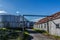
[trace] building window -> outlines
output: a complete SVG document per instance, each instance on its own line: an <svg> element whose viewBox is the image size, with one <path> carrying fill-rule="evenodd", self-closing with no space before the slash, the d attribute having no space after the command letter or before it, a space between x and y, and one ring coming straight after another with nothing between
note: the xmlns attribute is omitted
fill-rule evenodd
<svg viewBox="0 0 60 40"><path fill-rule="evenodd" d="M56 24L56 28L60 28L60 24Z"/></svg>
<svg viewBox="0 0 60 40"><path fill-rule="evenodd" d="M39 24L38 27L39 29Z"/></svg>
<svg viewBox="0 0 60 40"><path fill-rule="evenodd" d="M38 27L39 29L39 24Z"/></svg>
<svg viewBox="0 0 60 40"><path fill-rule="evenodd" d="M40 29L40 24L39 27Z"/></svg>
<svg viewBox="0 0 60 40"><path fill-rule="evenodd" d="M41 28L43 28L43 24L41 24Z"/></svg>
<svg viewBox="0 0 60 40"><path fill-rule="evenodd" d="M44 28L46 28L46 22L44 25Z"/></svg>

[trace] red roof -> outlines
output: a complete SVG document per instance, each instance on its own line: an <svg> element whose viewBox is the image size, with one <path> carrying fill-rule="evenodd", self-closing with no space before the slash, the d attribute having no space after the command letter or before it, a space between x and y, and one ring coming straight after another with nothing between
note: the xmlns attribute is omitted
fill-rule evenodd
<svg viewBox="0 0 60 40"><path fill-rule="evenodd" d="M45 23L51 20L57 19L60 18L60 12L54 14L49 17L44 18L40 20L36 23L35 24Z"/></svg>

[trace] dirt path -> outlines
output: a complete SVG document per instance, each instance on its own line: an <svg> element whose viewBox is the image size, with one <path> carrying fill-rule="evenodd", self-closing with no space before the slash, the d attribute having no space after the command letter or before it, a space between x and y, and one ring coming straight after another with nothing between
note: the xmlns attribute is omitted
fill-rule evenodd
<svg viewBox="0 0 60 40"><path fill-rule="evenodd" d="M28 34L34 38L30 39L31 40L52 40L54 39L48 38L45 36L39 33L38 33L35 31L31 29L28 29L28 32L31 34Z"/></svg>

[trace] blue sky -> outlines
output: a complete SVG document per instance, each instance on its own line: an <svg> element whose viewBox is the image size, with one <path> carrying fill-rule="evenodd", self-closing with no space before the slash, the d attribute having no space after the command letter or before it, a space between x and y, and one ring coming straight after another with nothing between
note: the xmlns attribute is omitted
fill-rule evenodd
<svg viewBox="0 0 60 40"><path fill-rule="evenodd" d="M35 14L40 15L49 15L53 14L57 12L60 12L60 0L0 0L0 10L4 10L11 14L16 14L16 10L17 11L21 12L19 13L20 15L27 14L32 14L37 15Z"/></svg>
<svg viewBox="0 0 60 40"><path fill-rule="evenodd" d="M45 14L49 15L55 13L55 12L59 12L60 10L60 1L58 0L0 0L0 6L1 4L0 10L6 10L7 12L15 14L16 11L20 11L20 14L41 14L45 15Z"/></svg>

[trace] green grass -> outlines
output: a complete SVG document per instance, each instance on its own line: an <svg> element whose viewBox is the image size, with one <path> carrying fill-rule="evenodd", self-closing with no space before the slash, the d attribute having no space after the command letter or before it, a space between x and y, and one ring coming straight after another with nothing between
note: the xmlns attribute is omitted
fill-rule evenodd
<svg viewBox="0 0 60 40"><path fill-rule="evenodd" d="M7 28L0 28L0 30L7 30Z"/></svg>
<svg viewBox="0 0 60 40"><path fill-rule="evenodd" d="M34 28L32 29L38 32L44 34L42 35L50 36L58 40L59 39L60 40L60 36L52 35L48 33L48 32L44 30L40 30L39 28Z"/></svg>
<svg viewBox="0 0 60 40"><path fill-rule="evenodd" d="M17 40L21 40L23 38L17 35L19 34L16 34L17 33L21 32L19 31L21 30L12 30L5 28L0 28L0 36L1 34L2 38L0 38L0 40L5 40L6 38L6 40L10 39L9 35L10 36L12 37L10 38L14 38L14 36ZM11 34L8 33L14 33L10 35ZM13 34L15 33L15 35Z"/></svg>
<svg viewBox="0 0 60 40"><path fill-rule="evenodd" d="M38 29L32 29L35 30L36 32L43 33L47 33L47 31Z"/></svg>
<svg viewBox="0 0 60 40"><path fill-rule="evenodd" d="M30 34L27 32L23 32L28 35Z"/></svg>
<svg viewBox="0 0 60 40"><path fill-rule="evenodd" d="M59 37L60 39L60 36L52 35L51 36L58 39Z"/></svg>
<svg viewBox="0 0 60 40"><path fill-rule="evenodd" d="M27 40L29 36L29 34L26 29L23 34L24 37L23 40Z"/></svg>
<svg viewBox="0 0 60 40"><path fill-rule="evenodd" d="M31 30L40 30L40 28L34 28Z"/></svg>
<svg viewBox="0 0 60 40"><path fill-rule="evenodd" d="M22 37L18 36L16 39L18 40L22 40Z"/></svg>

